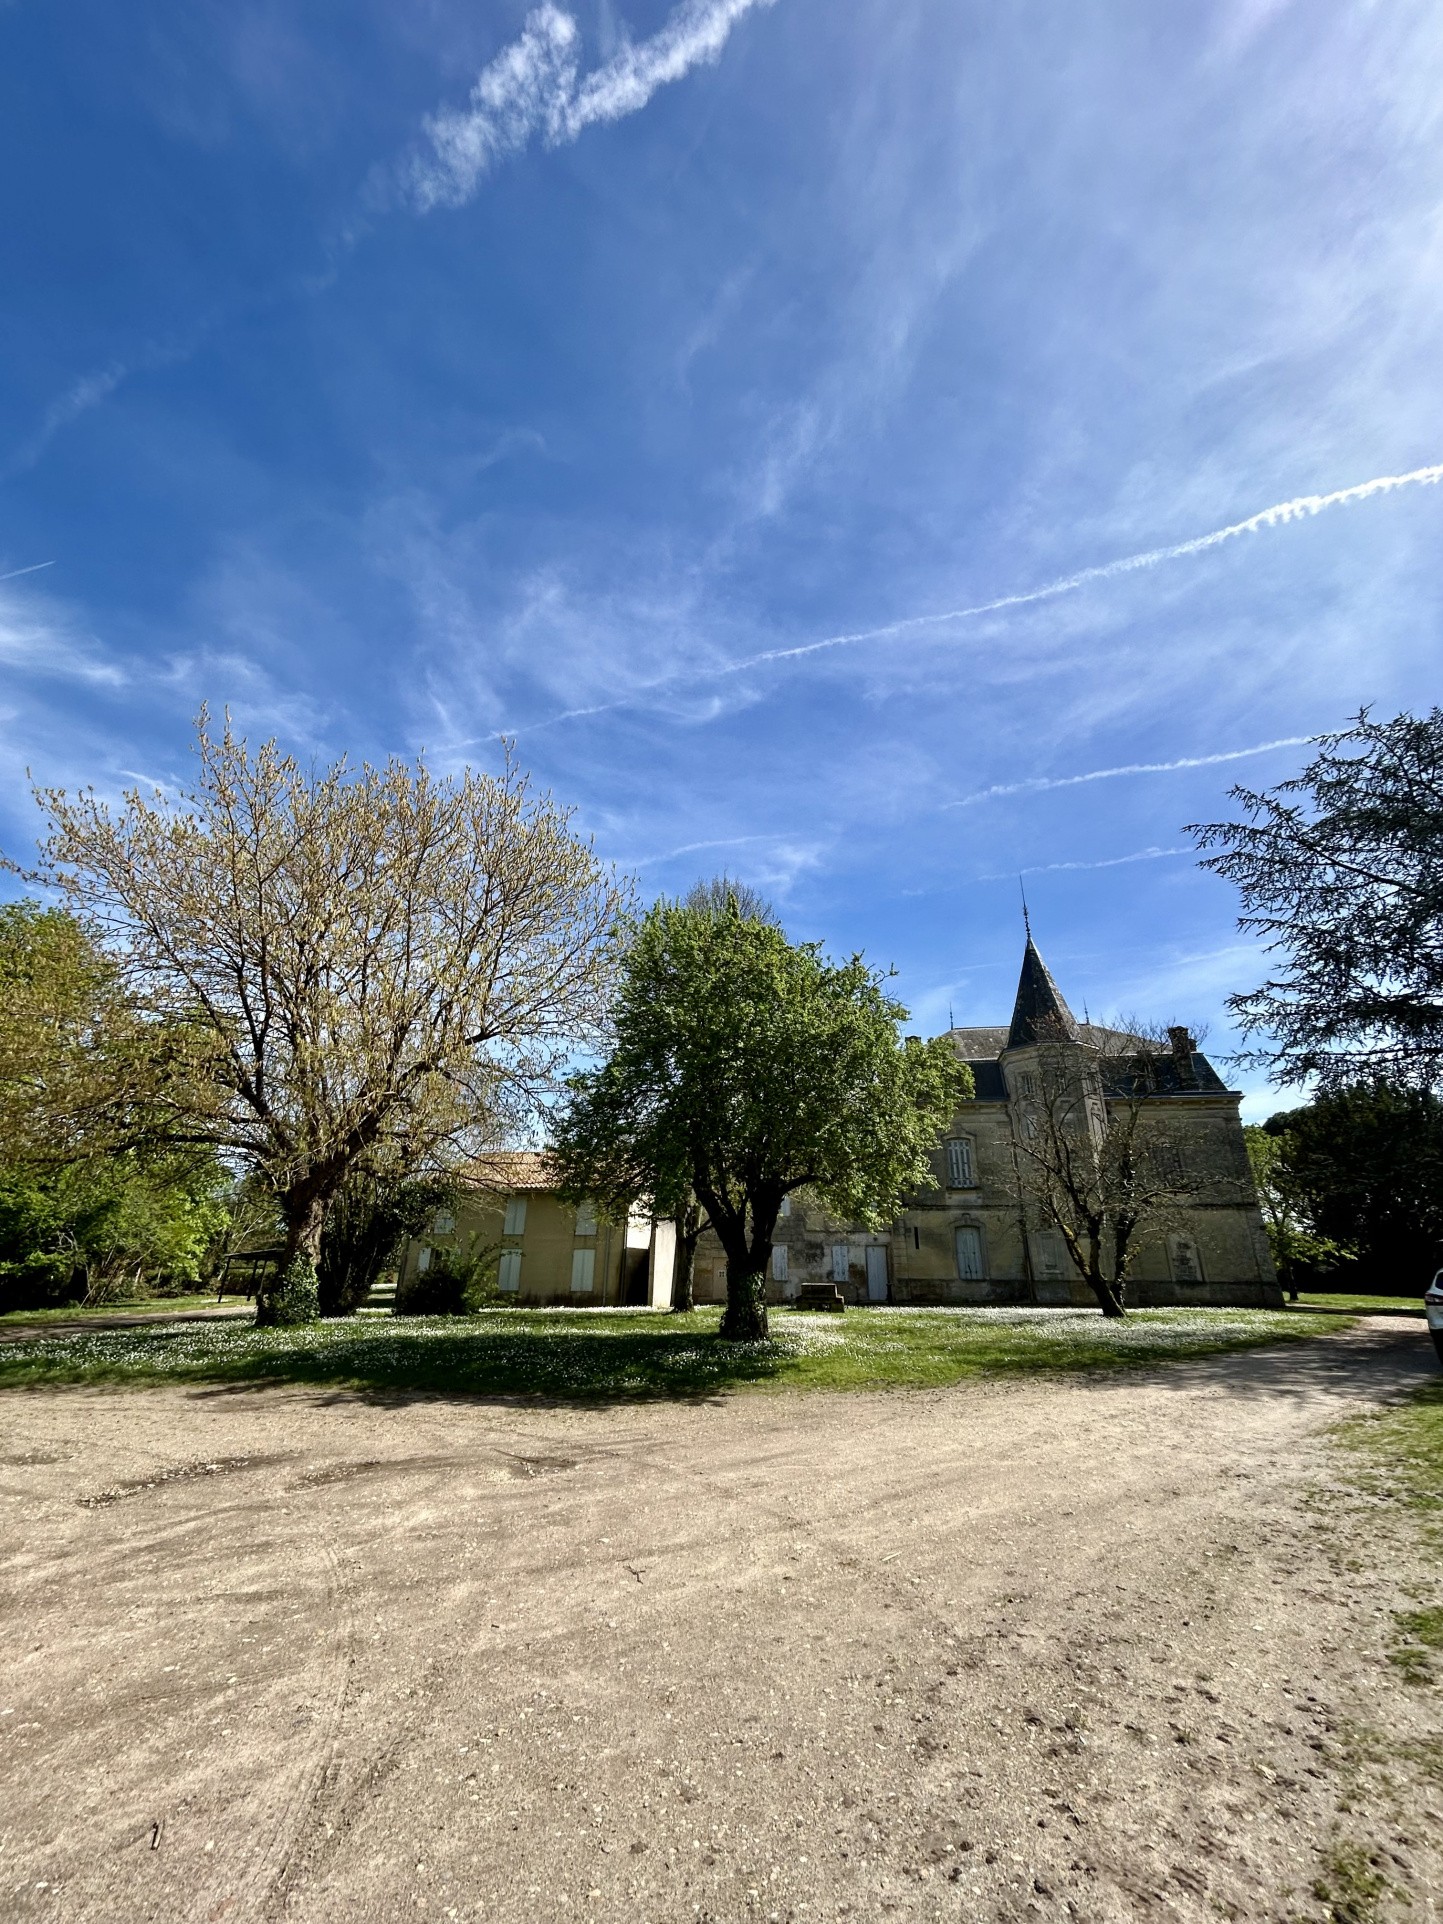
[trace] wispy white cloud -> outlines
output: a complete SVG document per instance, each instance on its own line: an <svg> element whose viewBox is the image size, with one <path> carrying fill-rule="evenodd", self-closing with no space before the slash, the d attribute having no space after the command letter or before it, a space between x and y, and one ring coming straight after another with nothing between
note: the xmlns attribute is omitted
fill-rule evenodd
<svg viewBox="0 0 1443 1924"><path fill-rule="evenodd" d="M622 119L642 109L659 89L680 79L699 64L716 61L740 17L775 0L685 0L654 36L636 45L626 44L584 78L580 74L580 31L573 17L548 0L529 15L520 34L478 76L465 109L440 111L424 123L430 150L412 158L403 180L410 199L421 211L464 204L498 163L539 138L548 146L570 144L590 125Z"/></svg>
<svg viewBox="0 0 1443 1924"><path fill-rule="evenodd" d="M42 679L58 679L117 688L130 680L129 672L121 663L105 654L91 637L82 632L70 611L51 599L33 591L7 590L0 592L0 665L15 673Z"/></svg>
<svg viewBox="0 0 1443 1924"><path fill-rule="evenodd" d="M48 568L54 565L53 561L46 561L11 570L0 575L0 582L16 579Z"/></svg>
<svg viewBox="0 0 1443 1924"><path fill-rule="evenodd" d="M1325 512L1411 487L1430 486L1443 482L1442 462L1395 475L1380 476L1343 489L1296 497L1267 507L1242 520L1167 547L1151 549L1083 569L1033 589L1014 592L958 608L902 618L866 629L844 632L792 646L768 649L711 665L692 664L640 682L626 694L604 702L571 708L507 730L508 734L528 733L574 720L635 707L648 698L704 682L721 680L774 664L790 662L850 646L894 639L928 628L941 627L1062 597L1086 587L1208 552L1238 538L1275 529ZM1001 787L962 799L963 803L1016 790ZM1090 775L1069 779L1090 780L1101 776ZM1130 769L1110 772L1152 772ZM1263 745L1297 745L1292 742Z"/></svg>
<svg viewBox="0 0 1443 1924"><path fill-rule="evenodd" d="M1203 756L1183 757L1163 762L1126 764L1064 776L1028 778L1017 782L994 785L944 804L944 808L966 807L989 799L1082 785L1104 780L1140 774L1164 773L1221 764L1247 758L1279 748L1303 745L1315 738L1308 736L1296 736L1276 739L1244 748L1217 752Z"/></svg>
<svg viewBox="0 0 1443 1924"><path fill-rule="evenodd" d="M38 426L4 466L3 475L10 477L26 471L37 463L55 436L73 421L108 398L131 371L124 363L117 361L79 378L47 407Z"/></svg>

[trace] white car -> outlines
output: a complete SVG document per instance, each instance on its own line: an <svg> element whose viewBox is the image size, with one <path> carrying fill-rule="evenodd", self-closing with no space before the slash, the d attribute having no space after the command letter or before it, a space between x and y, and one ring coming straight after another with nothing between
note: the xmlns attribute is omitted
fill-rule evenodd
<svg viewBox="0 0 1443 1924"><path fill-rule="evenodd" d="M1425 1314L1439 1358L1443 1362L1443 1269L1439 1269L1424 1295Z"/></svg>

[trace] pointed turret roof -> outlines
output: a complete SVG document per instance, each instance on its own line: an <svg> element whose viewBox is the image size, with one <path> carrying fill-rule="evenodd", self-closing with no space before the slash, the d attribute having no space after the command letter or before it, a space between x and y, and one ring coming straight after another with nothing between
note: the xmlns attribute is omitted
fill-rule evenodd
<svg viewBox="0 0 1443 1924"><path fill-rule="evenodd" d="M1028 931L1016 997L1006 1047L1014 1048L1038 1042L1040 1029L1055 1035L1059 1030L1076 1041L1079 1033L1077 1024Z"/></svg>

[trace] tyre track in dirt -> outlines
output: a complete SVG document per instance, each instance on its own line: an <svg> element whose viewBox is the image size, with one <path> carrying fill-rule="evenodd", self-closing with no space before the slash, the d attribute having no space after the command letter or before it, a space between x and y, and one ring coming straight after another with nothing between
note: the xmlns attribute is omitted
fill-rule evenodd
<svg viewBox="0 0 1443 1924"><path fill-rule="evenodd" d="M0 1735L26 1727L0 1766L0 1913L67 1923L437 1918L726 1920L1134 1918L1321 1918L1310 1888L1330 1841L1372 1824L1423 1919L1441 1875L1434 1846L1358 1791L1348 1734L1363 1724L1428 1732L1431 1703L1403 1690L1382 1659L1392 1598L1433 1579L1423 1567L1368 1568L1369 1536L1304 1510L1305 1491L1337 1474L1326 1426L1431 1372L1425 1336L1381 1324L1323 1342L1120 1375L877 1396L746 1396L686 1408L526 1409L435 1397L378 1406L356 1396L164 1391L8 1396L0 1526L10 1612L31 1629L0 1658ZM253 1477L173 1474L258 1452L286 1458ZM78 1497L121 1480L142 1486L127 1500L83 1511Z"/></svg>

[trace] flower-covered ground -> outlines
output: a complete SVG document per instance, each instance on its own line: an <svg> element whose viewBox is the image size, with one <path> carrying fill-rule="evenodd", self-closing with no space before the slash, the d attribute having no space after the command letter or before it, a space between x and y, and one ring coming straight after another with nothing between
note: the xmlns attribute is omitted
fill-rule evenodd
<svg viewBox="0 0 1443 1924"><path fill-rule="evenodd" d="M0 1345L0 1387L190 1381L347 1385L374 1391L401 1390L593 1400L704 1395L738 1387L817 1388L936 1387L975 1377L1140 1366L1309 1337L1340 1329L1337 1316L1238 1310L1137 1310L1118 1323L1090 1310L1029 1308L850 1309L841 1317L773 1310L770 1341L750 1346L720 1342L715 1309L680 1317L645 1311L491 1311L463 1319L350 1319L288 1330L257 1329L247 1323L195 1323L39 1337Z"/></svg>

